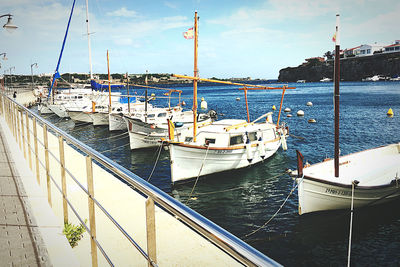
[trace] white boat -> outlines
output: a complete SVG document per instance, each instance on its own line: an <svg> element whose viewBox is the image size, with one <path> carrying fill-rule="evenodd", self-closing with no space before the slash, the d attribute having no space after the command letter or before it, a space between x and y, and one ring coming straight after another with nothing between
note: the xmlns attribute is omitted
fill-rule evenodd
<svg viewBox="0 0 400 267"><path fill-rule="evenodd" d="M305 80L298 80L295 82L300 83L305 83L307 81Z"/></svg>
<svg viewBox="0 0 400 267"><path fill-rule="evenodd" d="M249 123L245 120L228 119L214 122L199 129L194 142L193 136L191 132L186 132L180 139L184 141L170 142L169 147L171 162L171 177L172 183L200 176L246 167L260 162L274 155L280 146L282 141L285 142L286 132L283 128L278 128L276 124L272 123L272 113L268 113L269 120L257 123L255 122Z"/></svg>
<svg viewBox="0 0 400 267"><path fill-rule="evenodd" d="M322 79L321 78L320 82L330 82L333 80L331 79L326 77Z"/></svg>
<svg viewBox="0 0 400 267"><path fill-rule="evenodd" d="M339 157L339 87L340 77L339 73L335 73L334 107L335 113L335 155L333 160L329 159L313 165L303 167L303 157L298 150L298 164L297 171L293 172L293 175L297 175L299 210L299 214L330 210L347 209L351 209L371 205L380 204L394 199L400 196L400 143L385 146ZM335 47L335 71L340 66L339 53L340 49L338 37L337 37ZM339 16L337 15L336 37L338 35Z"/></svg>
<svg viewBox="0 0 400 267"><path fill-rule="evenodd" d="M124 117L128 130L130 141L130 147L132 150L137 149L155 147L160 145L161 140L167 140L169 135L168 130L168 118L171 118L172 122L176 124L175 134L178 138L184 131L188 130L193 123L193 111L182 111L181 107L177 106L173 108L152 108L145 111L142 110L130 115L125 114ZM205 114L199 114L199 122L205 124L210 123L211 119L209 115Z"/></svg>
<svg viewBox="0 0 400 267"><path fill-rule="evenodd" d="M134 113L143 111L145 108L145 103L140 101L136 100L136 102L131 102L128 106L128 103L124 103L119 105L114 105L110 113L109 114L109 131L112 131L127 130L127 125L124 119L124 114L129 116L129 113L135 114ZM153 108L153 106L149 103L147 103L149 109Z"/></svg>
<svg viewBox="0 0 400 267"><path fill-rule="evenodd" d="M299 214L302 214L319 211L343 209L350 209L352 194L352 182L356 183L354 191L354 207L357 208L369 205L380 204L394 199L400 196L400 143L397 143L340 157L340 173L339 177L335 177L334 172L334 163L331 159L304 168L302 177L297 178L298 183L299 205Z"/></svg>

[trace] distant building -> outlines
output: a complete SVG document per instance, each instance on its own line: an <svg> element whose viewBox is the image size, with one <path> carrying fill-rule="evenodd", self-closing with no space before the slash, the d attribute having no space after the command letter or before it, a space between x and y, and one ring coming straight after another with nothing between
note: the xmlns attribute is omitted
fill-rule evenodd
<svg viewBox="0 0 400 267"><path fill-rule="evenodd" d="M384 49L384 53L400 52L398 51L400 51L400 40L395 40L395 42L391 45L385 46Z"/></svg>
<svg viewBox="0 0 400 267"><path fill-rule="evenodd" d="M361 45L353 48L347 49L346 49L342 52L344 52L344 57L353 57L357 55L357 51L359 51L359 50L361 46Z"/></svg>
<svg viewBox="0 0 400 267"><path fill-rule="evenodd" d="M376 44L365 44L360 46L359 48L355 49L356 55L359 56L367 56L372 55L376 52L382 52L384 48L384 46L380 44L374 43Z"/></svg>

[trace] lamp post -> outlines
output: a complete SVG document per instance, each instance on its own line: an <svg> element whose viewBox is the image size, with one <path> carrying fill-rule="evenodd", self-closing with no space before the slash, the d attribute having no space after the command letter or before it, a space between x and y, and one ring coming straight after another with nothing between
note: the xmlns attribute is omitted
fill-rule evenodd
<svg viewBox="0 0 400 267"><path fill-rule="evenodd" d="M11 92L12 88L11 90L12 78L12 70L16 71L15 70L15 66L9 68L10 76L10 84L9 88L10 94Z"/></svg>
<svg viewBox="0 0 400 267"><path fill-rule="evenodd" d="M3 25L3 28L7 30L7 31L11 33L18 28L17 26L12 23L12 16L14 15L10 14L3 14L5 15L0 15L0 18L8 16L8 18L7 23Z"/></svg>
<svg viewBox="0 0 400 267"><path fill-rule="evenodd" d="M36 66L34 67L38 68L38 64L37 63L33 63L32 65L31 63L31 71L32 85L32 92L34 88L34 84L33 71L33 67Z"/></svg>

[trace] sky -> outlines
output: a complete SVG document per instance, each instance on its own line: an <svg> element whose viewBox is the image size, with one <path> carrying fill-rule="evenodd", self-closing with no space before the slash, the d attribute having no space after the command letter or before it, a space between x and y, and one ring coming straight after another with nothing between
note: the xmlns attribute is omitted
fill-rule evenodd
<svg viewBox="0 0 400 267"><path fill-rule="evenodd" d="M400 1L396 0L319 0L183 0L159 0L145 1L123 0L89 0L89 17L93 73L107 73L107 61L106 54L109 49L111 73L156 73L193 74L193 40L183 39L183 33L193 26L194 11L198 10L199 20L198 69L200 77L208 78L213 77L221 78L242 77L269 79L277 79L281 68L299 66L305 58L321 56L326 52L334 50L334 44L331 39L335 30L336 14L339 13L341 18L341 48L350 48L363 44L379 43L387 46L400 38L399 18L400 10ZM31 74L31 64L37 63L39 68L33 68L34 74L55 72L73 0L0 0L0 15L9 13L13 15L13 21L19 28L11 34L0 27L0 53L7 53L8 60L0 60L0 75L11 71L14 74ZM86 0L77 0L72 19L71 24L59 70L60 74L70 72L89 73L89 62L86 29ZM7 18L0 18L0 25L7 23Z"/></svg>

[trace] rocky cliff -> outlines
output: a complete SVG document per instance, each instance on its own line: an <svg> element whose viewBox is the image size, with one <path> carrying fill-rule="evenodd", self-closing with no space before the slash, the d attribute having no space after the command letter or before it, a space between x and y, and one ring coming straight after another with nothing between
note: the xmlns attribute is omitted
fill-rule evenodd
<svg viewBox="0 0 400 267"><path fill-rule="evenodd" d="M376 54L372 56L358 57L346 58L340 60L340 72L341 80L348 81L359 81L365 78L377 75L381 75L387 77L393 77L400 76L400 52L388 53ZM333 60L323 62L317 61L308 62L296 67L288 67L280 70L278 80L282 82L295 82L299 80L305 80L308 82L314 82L319 81L324 78L333 78Z"/></svg>

